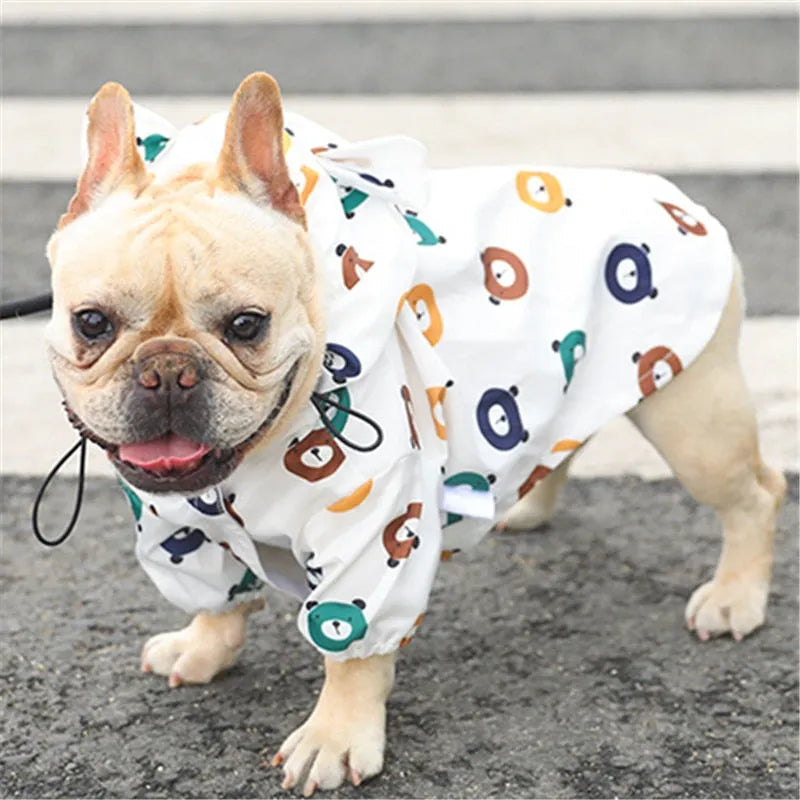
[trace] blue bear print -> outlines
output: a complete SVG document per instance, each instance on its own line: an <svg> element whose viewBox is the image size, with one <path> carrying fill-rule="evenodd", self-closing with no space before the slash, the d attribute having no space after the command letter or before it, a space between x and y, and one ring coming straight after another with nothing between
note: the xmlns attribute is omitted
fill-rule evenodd
<svg viewBox="0 0 800 800"><path fill-rule="evenodd" d="M205 541L210 541L201 529L184 526L160 543L160 546L170 553L170 561L174 564L179 564L183 561L183 557L199 549Z"/></svg>
<svg viewBox="0 0 800 800"><path fill-rule="evenodd" d="M360 361L356 355L345 346L333 343L327 343L326 350L323 361L323 365L328 371L335 382L339 383L343 383L349 378L357 377L361 371L361 366Z"/></svg>
<svg viewBox="0 0 800 800"><path fill-rule="evenodd" d="M319 604L315 601L308 601L305 606L309 613L307 618L309 634L313 642L319 647L330 652L343 652L353 642L364 638L367 632L368 624L363 613L367 603L360 599L354 599L352 603L326 602Z"/></svg>
<svg viewBox="0 0 800 800"><path fill-rule="evenodd" d="M513 386L508 390L497 388L491 388L484 392L478 404L476 411L478 425L481 432L488 442L497 449L505 451L511 449L520 443L528 440L529 435L523 426L517 403L515 399L518 393L517 387Z"/></svg>
<svg viewBox="0 0 800 800"><path fill-rule="evenodd" d="M659 291L653 286L651 265L649 257L650 249L645 243L641 247L628 243L623 243L615 246L608 257L605 268L605 281L610 292L618 300L627 304L634 304L647 297L655 298Z"/></svg>

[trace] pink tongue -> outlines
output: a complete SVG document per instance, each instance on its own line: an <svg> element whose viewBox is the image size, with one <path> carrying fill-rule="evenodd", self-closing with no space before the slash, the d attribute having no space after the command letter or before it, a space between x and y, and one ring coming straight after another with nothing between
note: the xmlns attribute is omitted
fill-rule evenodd
<svg viewBox="0 0 800 800"><path fill-rule="evenodd" d="M119 445L119 458L134 465L151 471L188 470L197 466L204 455L211 450L205 445L183 438L171 432L163 437L149 441Z"/></svg>

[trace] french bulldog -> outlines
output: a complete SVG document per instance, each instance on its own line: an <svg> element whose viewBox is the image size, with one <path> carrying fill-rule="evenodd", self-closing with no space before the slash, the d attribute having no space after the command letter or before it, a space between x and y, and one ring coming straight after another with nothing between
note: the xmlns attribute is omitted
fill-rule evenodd
<svg viewBox="0 0 800 800"><path fill-rule="evenodd" d="M379 175L369 147L358 156L342 142L307 140L286 123L275 80L259 72L246 78L234 96L212 156L159 173L159 159L174 158L164 135L152 166L142 149L131 98L119 84L104 84L88 108L88 157L71 201L48 245L54 300L47 338L52 369L72 421L82 434L106 450L130 496L147 544L136 545L154 578L208 562L232 584L220 608L203 599L189 626L147 640L141 668L169 678L170 686L208 682L233 663L244 642L247 616L264 604L254 589L264 583L291 587L301 602L300 629L325 656L325 680L314 710L274 755L286 788L299 787L307 794L374 777L383 767L386 708L394 677L396 651L418 627L440 551L449 556L447 533L470 520L505 531L530 530L551 518L572 456L603 420L582 423L581 392L593 402L618 382L630 387L617 412L627 414L695 499L715 509L723 527L723 548L714 576L690 596L685 619L701 640L728 633L739 640L763 624L770 580L775 514L785 492L785 479L760 459L755 416L736 353L743 306L740 267L722 244L703 272L704 240L721 237L712 218L660 183L647 208L650 242L628 236L600 245L589 292L578 280L551 281L553 292L577 291L622 315L649 314L670 301L671 280L657 258L668 247L704 277L716 311L685 309L678 326L704 328L693 351L662 340L623 342L610 386L601 379L612 366L591 366L603 338L586 323L558 329L551 299L534 321L546 329L541 347L514 325L533 325L524 306L547 282L554 245L541 263L520 252L536 224L544 235L561 236L561 226L613 201L575 173L529 169L435 175L432 201L404 209L398 185L403 175ZM333 334L357 316L346 302L364 289L363 352ZM529 360L549 388L533 398L530 383L480 377L494 369L524 370ZM340 214L326 240L311 210L317 194ZM485 178L506 213L467 198L468 189ZM590 236L577 228L560 270L585 256ZM361 595L351 588L347 549L357 567L370 554ZM533 419L575 405L570 429ZM247 481L261 469L274 476L275 491L247 490ZM493 230L473 250L458 243L485 222ZM354 447L352 428L378 430L371 447ZM441 378L430 381L423 372L443 352ZM287 163L289 147L305 159L293 175ZM158 515L142 510L141 494L151 496ZM496 363L474 366L484 348ZM613 177L638 188L645 178ZM174 582L163 591L183 604ZM447 204L436 200L446 182ZM571 314L572 298L557 313Z"/></svg>

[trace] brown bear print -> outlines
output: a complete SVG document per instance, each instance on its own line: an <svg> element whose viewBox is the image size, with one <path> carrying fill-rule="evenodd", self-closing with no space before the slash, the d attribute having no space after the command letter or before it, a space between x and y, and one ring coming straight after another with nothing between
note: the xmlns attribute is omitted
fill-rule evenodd
<svg viewBox="0 0 800 800"><path fill-rule="evenodd" d="M420 449L420 444L419 439L413 419L412 403L410 391L407 385L401 385L401 394L404 402L410 434L410 441L412 449Z"/></svg>
<svg viewBox="0 0 800 800"><path fill-rule="evenodd" d="M661 388L683 369L682 364L678 356L668 348L663 346L655 346L642 355L638 352L633 354L632 359L638 368L638 382L644 398L650 395Z"/></svg>
<svg viewBox="0 0 800 800"><path fill-rule="evenodd" d="M524 296L528 289L529 283L527 270L520 258L510 251L499 247L488 247L481 254L481 259L484 269L484 285L490 296L489 301L498 306L501 300L514 300Z"/></svg>
<svg viewBox="0 0 800 800"><path fill-rule="evenodd" d="M345 459L344 453L325 428L313 430L301 440L293 440L284 457L284 466L290 472L310 482L315 482L328 477L336 472Z"/></svg>
<svg viewBox="0 0 800 800"><path fill-rule="evenodd" d="M551 468L541 465L537 465L522 485L518 488L518 498L520 499L526 494L533 489L536 484L547 476L552 471Z"/></svg>
<svg viewBox="0 0 800 800"><path fill-rule="evenodd" d="M354 247L342 244L338 244L336 248L336 254L342 257L342 274L345 286L348 290L351 289L358 283L362 276L357 269L359 268L366 273L375 262L362 259Z"/></svg>
<svg viewBox="0 0 800 800"><path fill-rule="evenodd" d="M707 230L703 224L682 208L672 203L661 201L657 201L667 212L677 224L680 232L685 235L690 233L694 235L701 236L707 235Z"/></svg>
<svg viewBox="0 0 800 800"><path fill-rule="evenodd" d="M383 534L383 544L389 556L387 563L391 567L396 567L401 559L408 558L412 550L419 546L419 538L416 533L416 525L411 521L420 519L423 504L419 502L408 503L407 509L404 513L392 520L385 528Z"/></svg>

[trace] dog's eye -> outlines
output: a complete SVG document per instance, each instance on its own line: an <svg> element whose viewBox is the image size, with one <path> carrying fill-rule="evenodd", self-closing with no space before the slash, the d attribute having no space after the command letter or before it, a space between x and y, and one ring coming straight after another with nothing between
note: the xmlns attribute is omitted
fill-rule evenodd
<svg viewBox="0 0 800 800"><path fill-rule="evenodd" d="M227 324L224 334L226 339L230 342L238 342L255 343L263 339L269 326L270 314L265 314L253 312L246 312L235 315Z"/></svg>
<svg viewBox="0 0 800 800"><path fill-rule="evenodd" d="M102 312L96 309L87 309L73 314L73 326L78 335L87 341L92 343L112 338L114 333L114 326L111 320Z"/></svg>

